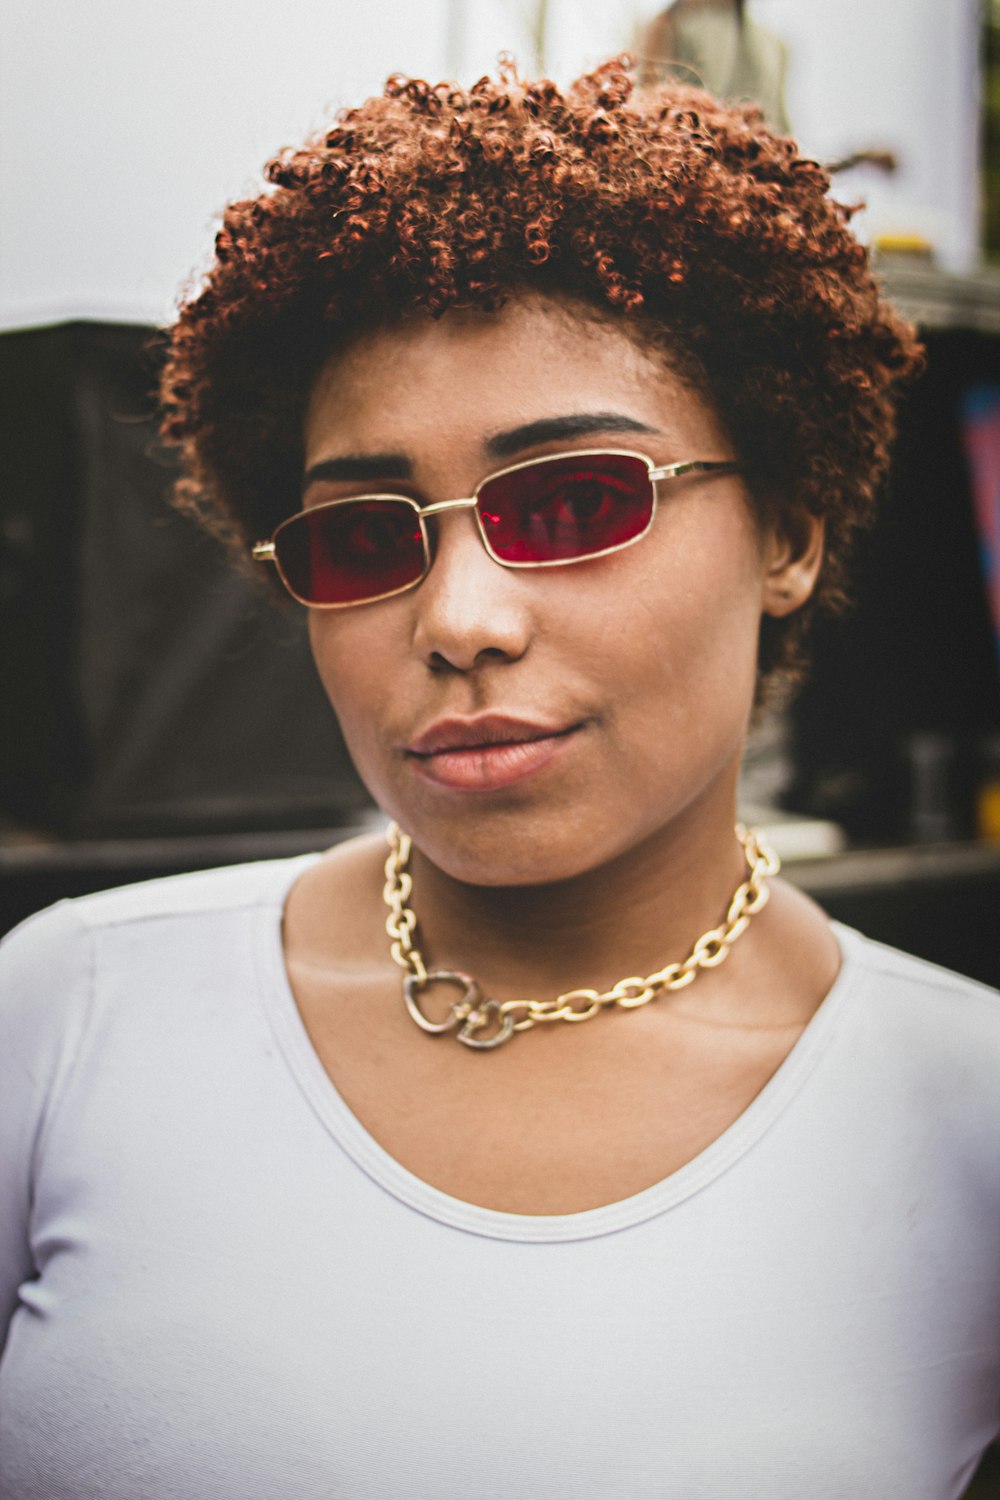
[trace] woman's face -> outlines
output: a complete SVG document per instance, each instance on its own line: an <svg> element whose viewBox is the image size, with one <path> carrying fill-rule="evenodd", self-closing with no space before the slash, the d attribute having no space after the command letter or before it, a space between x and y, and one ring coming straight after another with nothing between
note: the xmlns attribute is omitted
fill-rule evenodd
<svg viewBox="0 0 1000 1500"><path fill-rule="evenodd" d="M737 771L753 697L759 616L793 608L797 576L780 540L760 534L739 475L694 475L660 482L657 514L647 536L620 552L567 566L522 570L502 568L483 549L472 512L456 509L429 520L435 557L421 584L389 599L343 609L309 611L316 666L360 773L379 805L407 830L423 853L454 878L487 885L546 884L599 867L705 809L731 820ZM324 460L352 458L361 479L307 483L305 505L354 494L403 493L425 504L471 495L483 477L513 463L577 449L625 448L648 455L655 464L734 458L713 408L618 324L579 317L560 304L525 296L496 313L458 312L371 334L331 359L316 382L306 418L306 471Z"/></svg>

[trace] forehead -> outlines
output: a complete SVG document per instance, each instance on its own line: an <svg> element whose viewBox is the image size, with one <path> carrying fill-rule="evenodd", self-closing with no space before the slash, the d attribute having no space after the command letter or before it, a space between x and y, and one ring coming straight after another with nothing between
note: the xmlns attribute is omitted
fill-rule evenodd
<svg viewBox="0 0 1000 1500"><path fill-rule="evenodd" d="M591 411L617 411L666 434L711 442L721 440L721 428L711 407L670 365L669 360L615 316L601 317L561 300L529 294L511 299L500 311L454 310L437 319L423 316L358 336L328 359L315 382L307 408L305 430L307 456L312 460L324 449L335 451L395 450L444 436L473 444L540 419Z"/></svg>

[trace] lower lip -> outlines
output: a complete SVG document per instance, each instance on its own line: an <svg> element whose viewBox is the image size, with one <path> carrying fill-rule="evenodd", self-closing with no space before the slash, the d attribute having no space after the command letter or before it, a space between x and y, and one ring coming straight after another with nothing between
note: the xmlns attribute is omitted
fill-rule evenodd
<svg viewBox="0 0 1000 1500"><path fill-rule="evenodd" d="M568 733L525 742L507 743L441 751L427 756L413 756L412 761L420 775L447 788L466 791L493 791L504 787L538 771L550 763L575 738L577 730Z"/></svg>

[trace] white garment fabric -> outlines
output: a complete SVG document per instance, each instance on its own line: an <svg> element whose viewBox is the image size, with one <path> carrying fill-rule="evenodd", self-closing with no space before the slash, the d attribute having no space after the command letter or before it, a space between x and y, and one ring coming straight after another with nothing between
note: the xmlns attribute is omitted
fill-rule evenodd
<svg viewBox="0 0 1000 1500"><path fill-rule="evenodd" d="M547 1218L495 1212L456 1200L417 1179L381 1150L339 1098L309 1042L287 983L279 934L284 897L308 858L174 878L60 904L23 925L0 949L0 1329L9 1327L0 1369L0 1496L12 1500L560 1500L957 1500L1000 1421L1000 995L837 928L844 963L837 981L783 1065L736 1123L694 1160L651 1189L597 1210Z"/></svg>

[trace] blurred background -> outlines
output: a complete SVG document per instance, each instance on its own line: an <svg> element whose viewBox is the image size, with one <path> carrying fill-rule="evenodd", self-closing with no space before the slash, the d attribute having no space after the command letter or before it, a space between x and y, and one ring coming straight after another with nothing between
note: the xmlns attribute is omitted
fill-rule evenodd
<svg viewBox="0 0 1000 1500"><path fill-rule="evenodd" d="M0 705L0 929L56 897L159 873L317 847L368 823L375 816L351 769L306 654L301 618L274 610L164 498L172 473L153 436L156 334L206 262L223 203L256 188L263 161L379 87L391 70L471 82L505 52L562 82L619 50L633 51L645 79L679 75L734 98L753 97L818 160L841 163L835 194L868 204L856 222L892 294L925 331L929 369L908 404L881 521L864 547L857 609L817 641L816 670L804 693L762 721L746 761L745 811L771 828L791 874L835 915L891 943L1000 984L1000 238L1000 0L680 0L674 5L578 0L371 0L363 7L326 0L172 0L172 4L7 0L0 57Z"/></svg>

